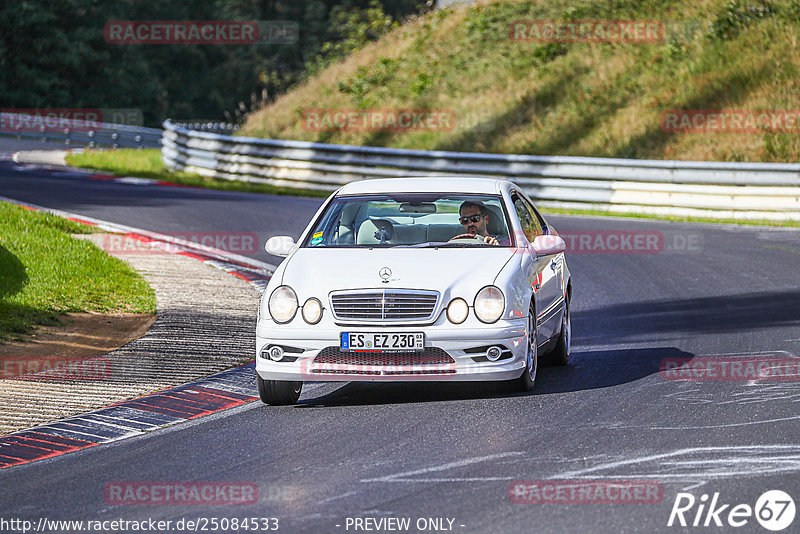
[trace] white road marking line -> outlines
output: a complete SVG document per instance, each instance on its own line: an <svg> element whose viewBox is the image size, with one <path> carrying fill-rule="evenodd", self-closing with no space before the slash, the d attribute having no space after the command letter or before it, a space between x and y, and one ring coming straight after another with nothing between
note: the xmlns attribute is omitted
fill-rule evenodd
<svg viewBox="0 0 800 534"><path fill-rule="evenodd" d="M650 430L693 430L719 428L729 428L743 426L747 426L788 421L800 419L800 416L793 416L789 417L758 421L752 421L740 423L734 423L715 425L691 426L669 427L639 427L642 428L646 428Z"/></svg>
<svg viewBox="0 0 800 534"><path fill-rule="evenodd" d="M707 484L708 481L702 481L695 484L682 488L682 491L686 492L696 488L701 487Z"/></svg>
<svg viewBox="0 0 800 534"><path fill-rule="evenodd" d="M761 446L698 447L679 449L674 451L610 462L591 467L561 473L559 477L570 478L579 478L589 475L598 478L617 478L621 476L628 478L651 478L673 480L680 480L699 475L714 478L729 478L735 476L778 473L789 471L800 471L800 446L792 445L759 445ZM664 473L624 474L602 475L596 474L601 471L643 464L650 461L658 462L662 465L656 466L656 470L665 464L675 468L688 467L694 465L709 465L714 466L700 473ZM688 456L698 453L730 453L725 457L702 460L671 460L675 457ZM760 469L725 469L734 466L759 463L765 466ZM789 451L790 455L775 456L763 456L769 453L779 453ZM648 470L646 466L641 470Z"/></svg>
<svg viewBox="0 0 800 534"><path fill-rule="evenodd" d="M158 182L156 180L143 178L131 177L121 177L113 179L115 182L120 183L132 185L150 185Z"/></svg>
<svg viewBox="0 0 800 534"><path fill-rule="evenodd" d="M715 353L701 354L695 355L695 358L699 358L717 356L759 356L764 357L768 355L777 355L775 354L785 355L792 358L796 358L797 356L789 351L779 350L769 350L765 351L758 351L736 352Z"/></svg>
<svg viewBox="0 0 800 534"><path fill-rule="evenodd" d="M362 479L361 482L415 482L419 480L406 478L420 474L445 471L451 469L497 459L522 456L528 454L521 451L518 452L511 452L501 453L478 457L469 458L448 463L437 466L410 471L402 472L387 476L369 479Z"/></svg>
<svg viewBox="0 0 800 534"><path fill-rule="evenodd" d="M333 496L320 501L319 500L317 504L322 504L327 503L331 501L341 499L352 495L356 495L358 492L354 491L350 491L345 493L338 495Z"/></svg>

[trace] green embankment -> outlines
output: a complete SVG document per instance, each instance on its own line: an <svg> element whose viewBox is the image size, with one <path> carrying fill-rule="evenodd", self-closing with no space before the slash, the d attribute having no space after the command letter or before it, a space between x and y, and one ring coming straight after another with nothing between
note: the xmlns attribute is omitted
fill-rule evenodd
<svg viewBox="0 0 800 534"><path fill-rule="evenodd" d="M718 109L800 111L800 4L795 0L695 0L691 1L617 0L525 0L497 2L442 10L416 18L307 81L250 116L239 134L275 138L422 149L636 158L738 161L797 161L800 154L800 127L787 134L764 130L742 133L679 133L662 131L662 114L669 110ZM537 19L560 21L619 19L657 21L665 26L664 38L657 43L545 43L514 41L508 36L511 22ZM379 109L427 109L452 111L456 125L451 131L317 131L304 119L309 109L338 110Z"/></svg>

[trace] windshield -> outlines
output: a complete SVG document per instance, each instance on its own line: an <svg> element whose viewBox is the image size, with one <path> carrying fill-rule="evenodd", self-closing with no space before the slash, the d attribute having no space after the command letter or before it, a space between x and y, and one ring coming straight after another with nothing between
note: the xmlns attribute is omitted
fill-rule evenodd
<svg viewBox="0 0 800 534"><path fill-rule="evenodd" d="M409 194L395 195L382 194L378 195L346 196L334 198L302 245L304 248L333 247L369 248L376 247L412 247L416 248L435 247L507 247L515 245L508 232L508 219L500 197L495 195L457 194Z"/></svg>

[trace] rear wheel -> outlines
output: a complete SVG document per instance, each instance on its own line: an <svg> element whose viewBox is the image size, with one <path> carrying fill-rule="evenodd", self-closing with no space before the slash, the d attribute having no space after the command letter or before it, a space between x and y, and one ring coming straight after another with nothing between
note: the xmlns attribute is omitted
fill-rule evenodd
<svg viewBox="0 0 800 534"><path fill-rule="evenodd" d="M526 355L526 366L522 374L519 378L512 380L513 388L515 391L525 392L532 390L534 386L538 364L538 347L536 337L536 316L534 306L530 306L528 324L526 335L528 341Z"/></svg>
<svg viewBox="0 0 800 534"><path fill-rule="evenodd" d="M271 405L292 405L296 403L299 398L302 387L302 382L298 381L286 381L264 380L256 373L259 395L262 402Z"/></svg>
<svg viewBox="0 0 800 534"><path fill-rule="evenodd" d="M569 301L565 299L565 306L562 321L561 330L557 344L551 351L542 356L542 363L546 365L563 366L568 364L570 355L571 335L571 320L569 306Z"/></svg>

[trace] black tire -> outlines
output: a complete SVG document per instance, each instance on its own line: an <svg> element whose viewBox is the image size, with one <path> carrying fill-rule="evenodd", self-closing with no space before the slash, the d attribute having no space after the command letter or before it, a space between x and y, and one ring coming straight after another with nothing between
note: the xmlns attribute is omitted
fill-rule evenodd
<svg viewBox="0 0 800 534"><path fill-rule="evenodd" d="M571 319L569 305L569 300L565 300L565 312L562 317L562 323L558 341L555 347L550 351L542 355L542 364L550 366L563 366L568 365L569 361L571 346Z"/></svg>
<svg viewBox="0 0 800 534"><path fill-rule="evenodd" d="M302 387L302 382L298 381L286 381L264 380L256 373L259 396L262 402L269 405L292 405L296 403L299 398Z"/></svg>
<svg viewBox="0 0 800 534"><path fill-rule="evenodd" d="M538 367L538 346L536 338L536 316L534 308L532 304L529 310L528 330L527 334L528 342L527 351L528 357L526 362L526 366L521 376L511 381L512 389L518 392L527 392L532 390L534 386Z"/></svg>

